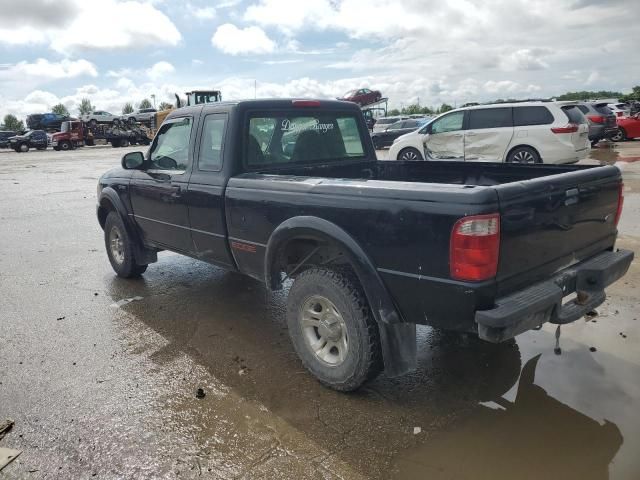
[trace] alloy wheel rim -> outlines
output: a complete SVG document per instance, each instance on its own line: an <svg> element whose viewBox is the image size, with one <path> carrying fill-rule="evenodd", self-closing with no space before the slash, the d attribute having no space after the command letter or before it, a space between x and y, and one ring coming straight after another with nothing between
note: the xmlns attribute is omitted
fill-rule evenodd
<svg viewBox="0 0 640 480"><path fill-rule="evenodd" d="M346 324L340 312L330 300L320 295L313 295L305 300L300 311L299 320L305 342L309 349L319 361L326 365L333 367L339 366L345 361L349 348Z"/></svg>
<svg viewBox="0 0 640 480"><path fill-rule="evenodd" d="M109 241L111 253L114 259L118 264L122 264L124 261L124 246L120 232L118 228L112 226L109 236Z"/></svg>
<svg viewBox="0 0 640 480"><path fill-rule="evenodd" d="M616 141L616 142L621 140L622 138L622 134L620 130L617 130L615 134L611 137L611 140Z"/></svg>
<svg viewBox="0 0 640 480"><path fill-rule="evenodd" d="M524 151L522 151L517 152L514 156L514 161L518 163L533 163L536 161L535 160L533 156L530 152L522 150Z"/></svg>
<svg viewBox="0 0 640 480"><path fill-rule="evenodd" d="M417 160L418 157L415 151L410 150L403 153L401 159L406 160Z"/></svg>

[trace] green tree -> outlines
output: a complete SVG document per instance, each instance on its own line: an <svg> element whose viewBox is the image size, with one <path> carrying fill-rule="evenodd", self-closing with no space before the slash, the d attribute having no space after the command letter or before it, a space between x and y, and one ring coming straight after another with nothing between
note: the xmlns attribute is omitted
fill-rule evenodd
<svg viewBox="0 0 640 480"><path fill-rule="evenodd" d="M443 103L439 108L437 112L438 113L444 113L454 109L453 108L453 107L445 103Z"/></svg>
<svg viewBox="0 0 640 480"><path fill-rule="evenodd" d="M146 98L142 100L139 105L138 108L141 109L153 108L152 104L149 99Z"/></svg>
<svg viewBox="0 0 640 480"><path fill-rule="evenodd" d="M6 114L3 120L4 125L4 129L11 131L19 132L25 130L24 123L20 120L18 120L16 116L12 114Z"/></svg>
<svg viewBox="0 0 640 480"><path fill-rule="evenodd" d="M625 95L619 96L619 100L623 102L634 101L640 101L640 85L632 87L632 93Z"/></svg>
<svg viewBox="0 0 640 480"><path fill-rule="evenodd" d="M122 109L122 114L124 115L128 114L133 113L134 109L133 105L129 102L125 103Z"/></svg>
<svg viewBox="0 0 640 480"><path fill-rule="evenodd" d="M166 102L162 101L164 102L161 102L158 108L159 111L173 109L173 105L170 103Z"/></svg>
<svg viewBox="0 0 640 480"><path fill-rule="evenodd" d="M79 114L82 115L86 115L91 113L94 109L89 99L84 97L81 101L79 108Z"/></svg>
<svg viewBox="0 0 640 480"><path fill-rule="evenodd" d="M391 109L393 110L389 110L387 113L388 116L399 116L401 113L399 109Z"/></svg>
<svg viewBox="0 0 640 480"><path fill-rule="evenodd" d="M52 107L52 112L66 117L70 116L69 112L67 108L64 104L60 103Z"/></svg>
<svg viewBox="0 0 640 480"><path fill-rule="evenodd" d="M618 98L623 97L623 93L612 91L579 91L575 92L568 92L556 97L557 100L564 100L575 101L595 99L608 98Z"/></svg>
<svg viewBox="0 0 640 480"><path fill-rule="evenodd" d="M412 104L403 109L403 113L410 115L421 114L422 112L422 108L417 104Z"/></svg>

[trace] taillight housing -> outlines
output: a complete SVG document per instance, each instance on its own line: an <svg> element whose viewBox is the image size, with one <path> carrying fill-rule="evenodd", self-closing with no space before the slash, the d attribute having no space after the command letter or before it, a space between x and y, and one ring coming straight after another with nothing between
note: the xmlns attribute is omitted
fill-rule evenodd
<svg viewBox="0 0 640 480"><path fill-rule="evenodd" d="M618 202L614 222L617 227L618 224L622 213L624 201L624 183L619 184L618 197Z"/></svg>
<svg viewBox="0 0 640 480"><path fill-rule="evenodd" d="M455 223L451 233L450 244L450 274L453 279L469 281L483 281L496 276L499 256L500 236L500 215L496 214L479 215L463 217Z"/></svg>
<svg viewBox="0 0 640 480"><path fill-rule="evenodd" d="M552 127L551 130L552 132L557 134L568 133L573 133L577 132L579 128L579 124L570 123L565 126L561 127Z"/></svg>
<svg viewBox="0 0 640 480"><path fill-rule="evenodd" d="M596 123L601 124L605 122L605 117L600 115L589 115L586 117L594 123Z"/></svg>

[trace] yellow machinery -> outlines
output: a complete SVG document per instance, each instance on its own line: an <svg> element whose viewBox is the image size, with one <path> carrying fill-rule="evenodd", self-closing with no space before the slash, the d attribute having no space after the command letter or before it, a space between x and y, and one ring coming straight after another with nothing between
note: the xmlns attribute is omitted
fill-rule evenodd
<svg viewBox="0 0 640 480"><path fill-rule="evenodd" d="M217 90L195 90L191 92L186 92L187 99L186 104L181 100L177 94L175 95L176 99L176 108L184 106L188 106L202 104L214 103L222 101L221 91ZM162 124L170 112L174 110L175 108L171 108L169 109L163 110L156 113L151 125L151 133L153 137Z"/></svg>

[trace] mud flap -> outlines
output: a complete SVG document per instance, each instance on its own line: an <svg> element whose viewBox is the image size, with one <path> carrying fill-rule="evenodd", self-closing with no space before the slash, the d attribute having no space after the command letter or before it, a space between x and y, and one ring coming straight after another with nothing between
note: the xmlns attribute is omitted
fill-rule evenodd
<svg viewBox="0 0 640 480"><path fill-rule="evenodd" d="M416 325L412 323L401 322L395 323L378 322L384 365L384 372L389 377L395 377L400 376L415 370L417 365L417 354Z"/></svg>

